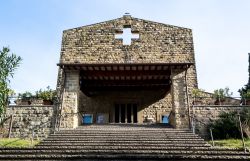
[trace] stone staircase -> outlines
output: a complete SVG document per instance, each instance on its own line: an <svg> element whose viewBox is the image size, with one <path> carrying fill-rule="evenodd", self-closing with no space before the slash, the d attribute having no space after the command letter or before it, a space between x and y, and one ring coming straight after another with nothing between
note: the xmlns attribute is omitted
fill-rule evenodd
<svg viewBox="0 0 250 161"><path fill-rule="evenodd" d="M73 160L78 161L82 160L91 161L103 160L122 161L134 161L132 160L141 161L149 160L154 161L158 160L179 161L227 161L246 160L250 161L250 154L234 149L213 148L197 135L192 134L189 130L180 130L160 125L139 125L117 124L109 125L92 125L79 127L73 130L62 130L56 134L52 134L38 145L33 148L10 148L0 149L0 160L37 160Z"/></svg>

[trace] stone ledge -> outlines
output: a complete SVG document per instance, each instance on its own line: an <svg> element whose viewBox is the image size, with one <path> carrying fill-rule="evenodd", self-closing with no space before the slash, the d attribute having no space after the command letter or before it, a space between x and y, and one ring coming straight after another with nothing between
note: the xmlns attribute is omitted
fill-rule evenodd
<svg viewBox="0 0 250 161"><path fill-rule="evenodd" d="M10 105L6 107L8 108L12 108L25 107L53 107L56 105Z"/></svg>
<svg viewBox="0 0 250 161"><path fill-rule="evenodd" d="M233 107L238 108L249 107L250 109L250 105L196 105L192 106L195 108L197 107L201 107L205 108L208 107L212 107L214 108L217 107L215 108L219 107L223 108L228 107Z"/></svg>

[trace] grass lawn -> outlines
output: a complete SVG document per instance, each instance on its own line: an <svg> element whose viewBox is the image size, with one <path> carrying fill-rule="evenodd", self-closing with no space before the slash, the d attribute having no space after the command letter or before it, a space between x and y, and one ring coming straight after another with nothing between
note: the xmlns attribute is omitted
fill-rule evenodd
<svg viewBox="0 0 250 161"><path fill-rule="evenodd" d="M239 139L228 139L224 140L215 140L214 143L215 141L215 146L219 146L231 148L242 148L242 141ZM250 139L245 139L245 143L247 148L250 149ZM213 144L211 143L213 142L209 141L210 144Z"/></svg>
<svg viewBox="0 0 250 161"><path fill-rule="evenodd" d="M0 138L0 147L33 147L35 145L39 143L39 141L34 141L32 146L32 144L30 140L26 140L17 138L10 138L12 139L4 138Z"/></svg>

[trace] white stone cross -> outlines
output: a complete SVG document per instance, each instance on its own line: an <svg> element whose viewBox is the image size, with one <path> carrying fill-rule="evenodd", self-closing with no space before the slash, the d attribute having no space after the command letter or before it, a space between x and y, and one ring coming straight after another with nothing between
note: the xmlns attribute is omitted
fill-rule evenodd
<svg viewBox="0 0 250 161"><path fill-rule="evenodd" d="M131 32L131 28L123 28L123 33L119 34L121 33L116 33L115 38L116 39L122 39L123 43L123 45L131 45L131 39L139 39L139 34L136 34Z"/></svg>

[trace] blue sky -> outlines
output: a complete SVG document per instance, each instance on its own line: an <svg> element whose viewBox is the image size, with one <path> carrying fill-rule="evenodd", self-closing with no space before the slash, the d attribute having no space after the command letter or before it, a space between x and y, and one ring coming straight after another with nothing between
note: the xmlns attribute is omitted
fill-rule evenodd
<svg viewBox="0 0 250 161"><path fill-rule="evenodd" d="M56 85L57 73L58 69L56 65L59 59L62 35L63 30L108 20L120 17L127 11L134 17L150 20L173 25L191 28L193 31L199 87L211 92L215 89L228 86L233 91L235 96L238 95L237 90L247 83L248 75L248 53L250 53L250 0L145 0L46 0L6 0L8 1L1 0L0 3L1 8L0 13L0 47L9 46L13 52L22 57L23 61L20 67L17 71L11 83L11 87L17 92L34 91L49 85L54 89Z"/></svg>

